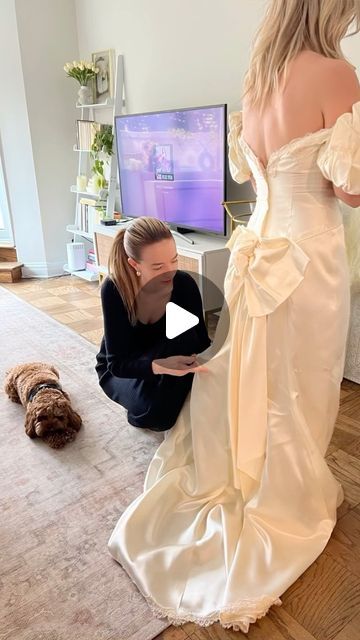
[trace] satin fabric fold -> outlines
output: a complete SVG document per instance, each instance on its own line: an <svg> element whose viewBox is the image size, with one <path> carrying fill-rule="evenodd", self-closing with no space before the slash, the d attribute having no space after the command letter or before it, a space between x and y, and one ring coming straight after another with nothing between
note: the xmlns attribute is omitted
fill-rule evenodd
<svg viewBox="0 0 360 640"><path fill-rule="evenodd" d="M317 159L317 164L324 176L349 194L360 194L360 100L352 105L352 112L345 112L339 116L333 126L329 129L330 135L320 148Z"/></svg>
<svg viewBox="0 0 360 640"><path fill-rule="evenodd" d="M321 144L329 139L331 130L322 130L291 142L273 155L267 172L248 147L240 147L241 115L231 116L230 167L239 182L252 172L256 181L257 203L246 228L240 225L227 243L230 253L224 288L229 310L230 328L221 312L213 344L208 350L207 372L196 371L191 390L173 428L166 432L148 467L142 493L129 504L120 517L107 544L111 555L122 565L146 599L154 615L176 625L191 621L205 627L218 621L222 627L248 632L250 624L267 613L271 605L281 605L280 597L319 556L330 539L344 492L325 459L338 411L349 314L349 286L342 216L329 182L324 177L315 161Z"/></svg>
<svg viewBox="0 0 360 640"><path fill-rule="evenodd" d="M304 278L305 271L310 259L298 244L286 237L261 238L252 230L242 225L238 225L226 245L231 251L224 285L225 297L232 319L231 334L232 338L229 367L229 393L228 398L231 453L233 468L234 486L242 491L243 498L246 502L256 490L261 478L266 449L268 402L266 346L267 342L267 315L271 313L290 296ZM244 298L240 295L244 287Z"/></svg>

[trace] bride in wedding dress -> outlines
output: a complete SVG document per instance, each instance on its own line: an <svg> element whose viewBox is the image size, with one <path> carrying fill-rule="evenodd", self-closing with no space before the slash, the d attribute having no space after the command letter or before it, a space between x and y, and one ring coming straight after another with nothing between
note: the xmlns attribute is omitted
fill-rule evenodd
<svg viewBox="0 0 360 640"><path fill-rule="evenodd" d="M245 87L249 94L246 110L229 113L228 153L231 175L239 183L252 179L258 200L247 225L238 225L227 244L230 251L224 287L231 325L226 327L221 313L213 344L205 351L207 371L196 371L192 387L174 426L166 432L147 469L143 491L122 513L107 544L110 553L139 588L156 617L165 618L175 626L190 621L206 626L218 621L222 627L248 632L250 624L266 614L271 606L283 604L280 597L322 553L336 524L337 509L344 499L344 491L324 459L338 412L350 310L350 283L360 276L360 259L349 262L339 197L359 216L360 194L360 86L353 66L345 60L338 43L354 20L359 32L360 20L358 0L271 0L252 51ZM289 64L288 82L281 93L276 81L285 61ZM255 99L256 95L268 105L262 113ZM360 216L356 228L360 247Z"/></svg>

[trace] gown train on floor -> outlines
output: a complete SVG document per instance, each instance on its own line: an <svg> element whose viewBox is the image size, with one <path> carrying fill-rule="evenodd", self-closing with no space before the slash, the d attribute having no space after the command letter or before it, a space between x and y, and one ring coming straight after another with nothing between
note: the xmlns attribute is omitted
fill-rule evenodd
<svg viewBox="0 0 360 640"><path fill-rule="evenodd" d="M238 225L227 244L230 252L224 287L230 318L230 328L221 313L213 344L202 354L210 358L207 372L197 372L175 425L166 434L147 468L143 491L122 513L108 541L109 552L137 585L156 617L165 617L175 626L191 620L204 627L218 621L223 627L247 632L251 623L266 614L271 606L283 604L280 597L317 558L329 541L345 493L324 459L338 412L350 308L350 272L341 211L329 180L351 193L360 194L360 102L356 102L351 113L341 115L333 126L293 140L271 155L266 169L242 136L242 111L229 114L229 158L232 177L242 183L253 173L257 187L257 202L247 226Z"/></svg>

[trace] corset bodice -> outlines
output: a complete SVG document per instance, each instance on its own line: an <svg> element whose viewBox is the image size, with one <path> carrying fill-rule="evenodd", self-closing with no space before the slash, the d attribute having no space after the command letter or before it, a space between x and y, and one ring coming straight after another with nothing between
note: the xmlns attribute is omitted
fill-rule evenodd
<svg viewBox="0 0 360 640"><path fill-rule="evenodd" d="M270 237L281 235L297 240L339 225L342 221L341 211L330 181L325 178L317 164L319 148L327 134L327 128L296 139L272 153L266 168L241 135L239 142L256 182L257 199L255 208L247 226L263 236Z"/></svg>

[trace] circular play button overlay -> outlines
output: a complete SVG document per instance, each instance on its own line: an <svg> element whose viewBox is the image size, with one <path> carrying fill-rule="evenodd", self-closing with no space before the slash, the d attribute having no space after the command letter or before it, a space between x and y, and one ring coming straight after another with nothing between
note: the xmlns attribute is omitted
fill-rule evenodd
<svg viewBox="0 0 360 640"><path fill-rule="evenodd" d="M188 270L178 269L173 271L164 272L148 280L140 289L136 297L135 304L140 343L148 345L142 352L143 356L151 355L160 365L162 371L171 370L190 372L205 370L206 365L223 346L229 330L229 312L222 290L206 276ZM221 336L217 329L221 315Z"/></svg>

